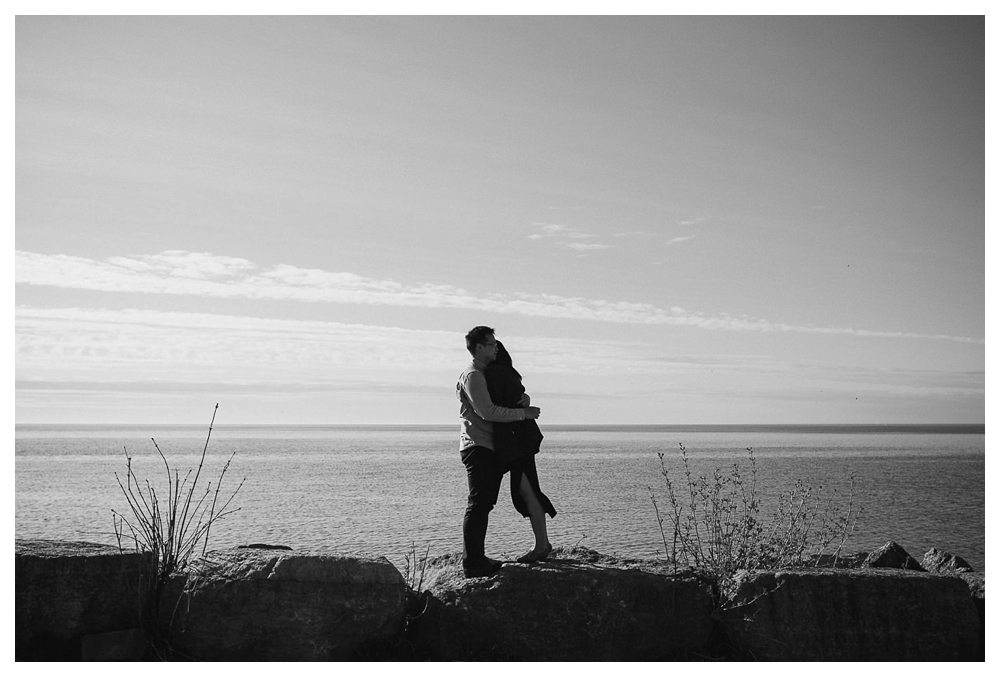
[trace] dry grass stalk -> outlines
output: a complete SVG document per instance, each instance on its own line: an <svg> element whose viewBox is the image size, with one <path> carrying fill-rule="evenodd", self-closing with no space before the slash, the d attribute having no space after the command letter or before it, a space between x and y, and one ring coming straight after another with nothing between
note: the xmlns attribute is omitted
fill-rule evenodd
<svg viewBox="0 0 1000 677"><path fill-rule="evenodd" d="M235 452L229 457L214 484L210 481L202 491L199 485L218 407L216 403L197 469L187 471L182 480L179 472L173 470L154 438L153 445L162 462L166 476L166 505L149 479L140 480L134 470L131 457L125 448L126 466L125 480L116 472L115 477L131 512L128 516L112 509L115 532L120 550L124 551L124 543L131 543L135 551L150 554L148 570L143 571L139 587L143 624L153 647L163 658L164 634L159 626L159 603L163 589L171 575L188 567L199 549L202 556L206 553L211 529L215 522L238 511L228 507L246 481L245 477L220 505L220 492Z"/></svg>

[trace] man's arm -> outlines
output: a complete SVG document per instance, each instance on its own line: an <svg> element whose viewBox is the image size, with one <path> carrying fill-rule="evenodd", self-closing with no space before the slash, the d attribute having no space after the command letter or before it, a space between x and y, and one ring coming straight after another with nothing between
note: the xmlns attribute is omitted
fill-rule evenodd
<svg viewBox="0 0 1000 677"><path fill-rule="evenodd" d="M485 376L477 371L472 370L464 384L464 389L475 413L488 422L510 422L522 420L526 418L537 418L540 412L537 407L517 408L502 407L494 404L489 394Z"/></svg>

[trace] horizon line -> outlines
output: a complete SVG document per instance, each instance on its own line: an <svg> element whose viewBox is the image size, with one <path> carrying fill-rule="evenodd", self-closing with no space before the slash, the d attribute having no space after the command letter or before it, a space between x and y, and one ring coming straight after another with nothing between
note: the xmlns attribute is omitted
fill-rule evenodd
<svg viewBox="0 0 1000 677"><path fill-rule="evenodd" d="M682 429L734 429L745 430L769 428L863 428L882 429L979 428L985 432L986 423L952 422L924 423L894 423L549 423L544 426L551 429L591 428ZM272 428L277 427L298 428L451 428L460 425L456 423L219 423L212 426L213 430L230 428ZM126 428L161 427L208 428L204 423L81 423L58 422L54 423L15 423L15 428L46 427L117 427Z"/></svg>

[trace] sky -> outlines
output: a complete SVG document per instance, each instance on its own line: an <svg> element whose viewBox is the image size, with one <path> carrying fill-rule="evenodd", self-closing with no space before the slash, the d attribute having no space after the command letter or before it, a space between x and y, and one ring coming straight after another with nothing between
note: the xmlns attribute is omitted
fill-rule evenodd
<svg viewBox="0 0 1000 677"><path fill-rule="evenodd" d="M457 424L456 378L469 361L463 335L477 324L496 328L545 424L984 423L985 419L985 37L983 16L704 16L268 16L18 16L15 21L14 354L16 423L206 423L219 403L218 424Z"/></svg>

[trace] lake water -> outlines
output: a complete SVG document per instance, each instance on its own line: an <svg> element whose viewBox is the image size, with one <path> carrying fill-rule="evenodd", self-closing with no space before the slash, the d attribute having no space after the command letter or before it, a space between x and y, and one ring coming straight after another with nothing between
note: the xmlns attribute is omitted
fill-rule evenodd
<svg viewBox="0 0 1000 677"><path fill-rule="evenodd" d="M663 451L671 474L680 478L679 443L684 445L697 475L739 463L747 474L747 448L753 446L762 493L787 490L799 479L845 505L854 475L853 501L865 511L845 552L871 550L893 539L918 560L932 546L964 557L978 571L985 571L985 426L922 427L838 426L644 426L548 426L537 462L542 487L559 512L548 524L553 545L581 545L609 554L644 557L664 554L649 488L663 507L666 500L657 453ZM385 556L400 568L412 546L435 555L461 551L461 523L467 495L466 475L457 451L458 426L219 426L213 430L200 486L216 479L223 464L235 452L221 492L247 478L232 504L241 509L212 527L210 549L256 542ZM124 478L126 447L139 477L163 484L164 469L149 438L154 438L175 470L196 468L208 426L16 426L15 441L15 537L78 540L115 544L112 510L129 513L114 473ZM493 557L518 556L532 545L530 526L511 506L506 477L487 535L487 553Z"/></svg>

